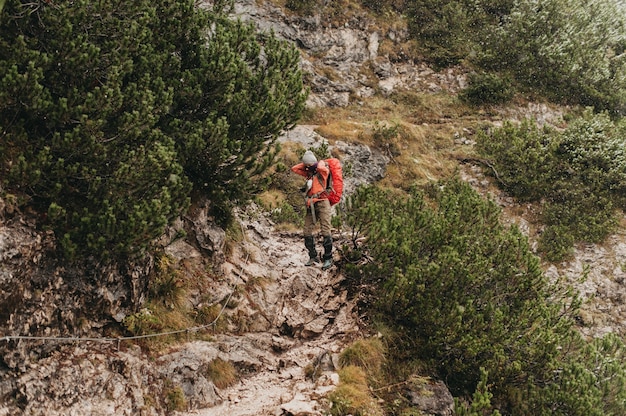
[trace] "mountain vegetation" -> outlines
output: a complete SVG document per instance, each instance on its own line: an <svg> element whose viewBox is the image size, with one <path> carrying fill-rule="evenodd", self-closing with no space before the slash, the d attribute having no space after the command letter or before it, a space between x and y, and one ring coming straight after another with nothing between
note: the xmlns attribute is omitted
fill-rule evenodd
<svg viewBox="0 0 626 416"><path fill-rule="evenodd" d="M587 110L575 110L561 127L538 127L534 120L498 128L484 127L477 136L476 152L501 188L518 200L539 204L544 228L538 258L519 229L502 225L498 206L455 177L420 185L416 181L401 188L366 187L358 190L346 204L342 219L359 236L346 251L345 272L366 289L364 310L373 326L384 333L386 360L379 359L374 378L359 369L358 360L350 361L343 371L345 390L363 392L368 384L396 381L398 386L417 371L444 379L457 398L458 415L620 415L626 413L624 342L617 334L588 340L575 329L579 298L564 282L548 280L539 262L563 259L576 241L600 242L617 227L617 213L625 209L624 113L626 109L626 25L618 4L607 0L563 0L476 2L463 0L385 1L362 0L359 5L378 13L404 12L419 56L440 68L458 64L473 75L459 100L480 108L520 98L541 97ZM193 1L5 1L0 2L0 193L21 208L37 212L39 227L53 230L65 259L123 260L148 252L167 224L183 214L196 194L208 195L217 219L228 220L233 204L244 203L272 179L268 170L279 150L275 139L302 117L306 96L297 49L268 33L258 33L252 26L227 18L232 1L215 1L209 9L198 9ZM299 13L323 12L335 19L349 2L287 0L285 6ZM375 403L375 414L411 414L411 406L390 393L384 407L367 394L360 402ZM367 409L356 410L339 391L334 414L367 414Z"/></svg>
<svg viewBox="0 0 626 416"><path fill-rule="evenodd" d="M413 190L406 196L375 188L362 188L350 201L352 208L345 219L351 227L358 230L367 241L352 258L359 258L364 249L370 261L347 265L347 271L353 280L370 289L368 296L369 313L392 341L389 354L393 362L401 363L402 369L391 373L407 377L411 368L427 367L446 382L456 397L467 397L482 383L489 387L491 398L477 414L540 415L598 415L621 414L626 403L626 392L623 388L626 367L613 359L625 353L623 341L617 335L591 341L585 341L574 327L579 300L563 281L549 282L541 269L539 259L530 250L527 238L515 227L504 227L500 221L500 210L495 203L480 196L467 184L457 178L433 184L424 190Z"/></svg>
<svg viewBox="0 0 626 416"><path fill-rule="evenodd" d="M230 2L216 2L211 10L198 9L193 1L126 2L110 1L95 2L85 1L32 2L8 1L0 18L0 105L2 186L41 213L41 226L53 229L66 258L93 256L100 260L142 253L163 231L165 226L188 207L192 189L210 195L217 217L227 219L230 201L245 200L260 183L256 178L269 166L277 150L274 142L280 132L294 124L303 108L305 98L297 50L269 34L259 34L249 25L226 18Z"/></svg>
<svg viewBox="0 0 626 416"><path fill-rule="evenodd" d="M497 173L499 185L518 200L535 202L542 205L541 220L546 226L540 238L540 249L547 260L558 261L568 256L574 243L582 241L594 243L603 241L610 233L615 231L619 221L618 213L625 209L624 192L626 173L624 122L611 120L607 114L594 114L588 109L581 117L577 118L561 131L547 127L540 129L529 120L518 127L509 123L501 128L479 135L478 148L481 155L493 161L493 172Z"/></svg>

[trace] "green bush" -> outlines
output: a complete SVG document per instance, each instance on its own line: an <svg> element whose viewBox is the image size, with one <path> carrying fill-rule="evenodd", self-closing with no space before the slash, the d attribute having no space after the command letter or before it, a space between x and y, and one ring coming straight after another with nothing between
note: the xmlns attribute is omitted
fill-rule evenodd
<svg viewBox="0 0 626 416"><path fill-rule="evenodd" d="M529 252L527 239L516 229L505 229L499 222L499 209L492 201L485 201L461 181L452 181L431 189L431 203L421 193L415 192L407 198L393 198L374 189L361 191L357 205L357 215L370 215L377 220L367 224L366 231L372 263L359 269L359 274L378 283L378 306L401 331L407 331L419 346L417 354L441 364L439 370L456 390L477 384L479 364L498 377L498 381L512 380L524 373L519 367L535 349L541 349L542 357L532 357L540 369L547 359L557 353L553 345L525 345L524 331L530 326L552 327L555 323L549 311L559 303L555 300L552 306L542 303L550 294L540 268L538 259Z"/></svg>
<svg viewBox="0 0 626 416"><path fill-rule="evenodd" d="M484 41L482 50L483 54L478 61L484 66L500 70L511 70L518 82L542 92L555 101L593 106L599 110L624 111L624 88L622 80L626 70L624 58L619 56L624 49L624 14L617 3L603 0L545 0L541 1L523 1L516 3L501 26L494 26Z"/></svg>
<svg viewBox="0 0 626 416"><path fill-rule="evenodd" d="M494 73L472 73L468 78L468 86L459 93L459 98L473 105L494 104L506 103L512 99L514 95L514 90L509 80Z"/></svg>
<svg viewBox="0 0 626 416"><path fill-rule="evenodd" d="M569 355L584 349L582 338L571 328L578 301L561 283L550 283L541 270L538 259L530 251L527 239L515 228L505 228L499 221L500 210L494 202L483 199L466 184L457 179L433 185L426 193L415 191L403 198L375 188L364 188L358 191L347 215L356 218L371 214L377 221L366 222L360 232L367 237L364 249L372 261L346 269L351 277L375 287L371 299L378 299L369 314L382 320L399 335L396 347L404 356L430 363L455 394L462 396L473 392L481 381L481 367L490 374L493 409L500 409L511 414L541 414L551 409L562 410L559 404L539 404L534 401L549 383L555 383L554 374L563 362L576 361ZM536 412L525 413L531 396Z"/></svg>
<svg viewBox="0 0 626 416"><path fill-rule="evenodd" d="M418 41L426 59L438 66L445 67L465 62L484 71L510 74L519 88L535 91L555 101L586 105L620 114L626 111L626 92L623 81L626 76L626 63L624 33L625 15L619 3L602 0L524 0L520 1L418 0L407 4L406 11L409 21L409 31Z"/></svg>
<svg viewBox="0 0 626 416"><path fill-rule="evenodd" d="M406 11L409 21L409 30L413 37L419 40L419 44L427 59L437 67L446 67L457 64L468 56L473 47L473 39L471 35L475 33L476 21L473 13L475 9L470 1L444 0L421 0L408 3Z"/></svg>
<svg viewBox="0 0 626 416"><path fill-rule="evenodd" d="M353 222L362 225L360 231L367 241L361 249L367 253L370 260L347 268L350 277L371 288L369 314L396 332L395 344L388 357L418 359L431 365L457 396L466 396L472 392L477 403L464 409L469 412L500 411L504 414L519 415L537 414L584 415L592 405L605 414L623 414L626 409L624 383L623 345L609 339L588 344L573 327L573 318L579 305L577 297L560 282L551 282L542 272L539 261L530 251L527 239L516 227L504 227L500 221L500 210L493 201L483 199L468 184L456 179L431 185L425 192L413 191L403 198L375 188L360 188L347 215L371 220ZM489 392L485 386L485 373L491 375ZM602 377L610 371L615 371L616 378Z"/></svg>
<svg viewBox="0 0 626 416"><path fill-rule="evenodd" d="M455 411L457 416L483 416L487 415L494 416L502 416L498 410L493 410L491 400L493 394L489 391L489 387L487 383L488 379L488 375L484 368L481 368L481 379L474 393L473 392L471 403L467 403L457 399L455 401Z"/></svg>
<svg viewBox="0 0 626 416"><path fill-rule="evenodd" d="M540 237L538 249L546 260L552 262L557 262L569 257L572 253L575 240L568 227L555 224L545 228Z"/></svg>
<svg viewBox="0 0 626 416"><path fill-rule="evenodd" d="M626 380L625 362L626 356L626 349L623 341L619 335L610 334L604 337L593 339L583 345L575 346L576 350L561 361L546 384L541 388L530 388L522 398L526 406L520 408L512 414L518 415L539 414L548 414L558 416L589 416L623 415L626 410L626 392L624 388Z"/></svg>
<svg viewBox="0 0 626 416"><path fill-rule="evenodd" d="M551 139L554 133L546 128L540 130L532 120L524 120L521 125L517 126L510 122L505 122L503 126L487 132L480 132L477 137L477 151L491 162L491 167L489 173L495 175L500 185L510 194L523 201L537 201L547 194L554 179L554 173L551 167L555 165L554 156L556 143Z"/></svg>
<svg viewBox="0 0 626 416"><path fill-rule="evenodd" d="M593 243L600 242L616 229L617 224L616 207L624 209L624 192L626 188L626 141L623 122L614 122L605 114L597 114L587 111L582 117L572 120L567 128L561 132L544 128L540 131L529 119L517 127L509 123L498 129L478 135L477 148L481 155L488 159L491 166L489 172L497 176L498 184L513 196L521 200L542 202L540 220L546 227L540 238L539 250L551 261L558 261L567 256L575 242L582 241Z"/></svg>
<svg viewBox="0 0 626 416"><path fill-rule="evenodd" d="M616 230L618 223L610 197L599 191L592 190L587 187L575 188L575 182L572 187L556 189L548 196L549 200L544 206L541 217L543 223L550 227L555 226L565 228L575 241L583 241L589 243L598 243L602 241L612 232Z"/></svg>
<svg viewBox="0 0 626 416"><path fill-rule="evenodd" d="M94 2L86 0L24 3L16 0L8 0L0 17L0 124L3 129L0 158L0 179L3 189L28 196L31 206L41 214L42 226L53 229L66 257L92 256L99 260L142 254L163 231L165 226L187 208L192 187L209 196L215 215L228 218L232 202L249 197L264 182L262 177L278 149L274 146L278 133L294 124L303 108L305 99L297 50L269 34L258 34L250 25L225 18L229 1L215 2L212 9L197 8L194 1L137 1L120 3L109 0Z"/></svg>

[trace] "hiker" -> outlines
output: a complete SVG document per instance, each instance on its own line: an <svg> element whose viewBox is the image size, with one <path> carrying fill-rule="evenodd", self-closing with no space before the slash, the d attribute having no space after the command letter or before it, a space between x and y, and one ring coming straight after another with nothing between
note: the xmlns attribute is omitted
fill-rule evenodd
<svg viewBox="0 0 626 416"><path fill-rule="evenodd" d="M292 167L292 171L306 178L307 182L306 186L301 189L305 193L306 207L305 223L303 232L304 236L304 243L309 255L309 259L305 265L310 266L320 262L316 248L315 240L313 234L316 223L320 222L321 233L323 236L323 247L324 249L322 270L326 270L332 266L332 245L331 222L331 207L326 190L329 176L329 165L324 160L318 161L316 157L312 151L307 150L302 157L302 162Z"/></svg>

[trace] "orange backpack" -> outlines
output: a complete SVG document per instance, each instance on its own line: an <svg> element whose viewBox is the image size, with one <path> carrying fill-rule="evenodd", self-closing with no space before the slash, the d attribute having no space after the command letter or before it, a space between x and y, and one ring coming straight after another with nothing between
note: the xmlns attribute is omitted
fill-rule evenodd
<svg viewBox="0 0 626 416"><path fill-rule="evenodd" d="M330 158L325 160L329 167L329 177L327 183L326 192L331 206L337 204L340 200L342 196L343 190L343 183L342 166L340 160L336 158Z"/></svg>

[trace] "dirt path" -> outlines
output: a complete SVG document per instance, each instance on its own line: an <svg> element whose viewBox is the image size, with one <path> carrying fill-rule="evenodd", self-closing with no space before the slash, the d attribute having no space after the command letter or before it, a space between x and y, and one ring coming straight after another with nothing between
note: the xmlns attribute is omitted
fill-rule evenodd
<svg viewBox="0 0 626 416"><path fill-rule="evenodd" d="M215 406L192 411L183 415L269 416L294 414L311 415L323 415L325 406L324 396L335 388L338 381L334 363L343 348L360 335L353 303L349 301L336 267L324 272L318 267L304 267L307 256L300 235L295 233L278 233L264 216L252 215L242 220L246 236L223 269L231 282L238 282L246 288L236 312L229 312L246 317L248 330L241 334L217 336L213 346L219 349L221 357L235 364L241 376L237 383L227 388L217 391L218 402ZM315 369L317 377L306 377Z"/></svg>

